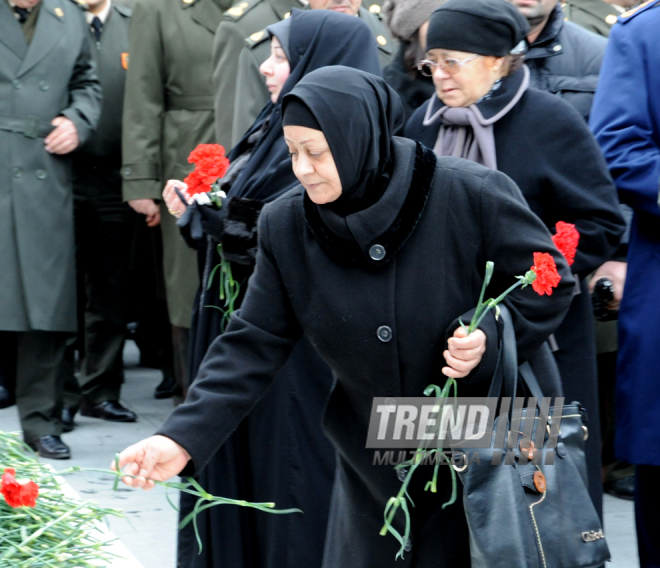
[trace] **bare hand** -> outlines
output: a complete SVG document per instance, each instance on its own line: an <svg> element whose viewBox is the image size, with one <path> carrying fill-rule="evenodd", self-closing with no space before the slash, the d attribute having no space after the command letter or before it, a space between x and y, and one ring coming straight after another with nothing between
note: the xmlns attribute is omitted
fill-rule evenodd
<svg viewBox="0 0 660 568"><path fill-rule="evenodd" d="M611 310L618 310L622 299L625 283L627 271L627 262L615 261L608 261L599 267L593 275L589 284L589 291L593 292L594 287L598 280L602 278L608 278L612 281L614 289L614 298L607 304L607 308Z"/></svg>
<svg viewBox="0 0 660 568"><path fill-rule="evenodd" d="M458 378L464 378L480 363L486 348L486 335L479 329L468 335L462 327L458 327L448 342L448 349L443 354L447 364L442 370L443 374L449 377Z"/></svg>
<svg viewBox="0 0 660 568"><path fill-rule="evenodd" d="M149 227L156 227L160 222L160 209L153 199L136 199L128 201L129 206L137 212L146 216L146 222Z"/></svg>
<svg viewBox="0 0 660 568"><path fill-rule="evenodd" d="M53 154L63 155L69 153L77 148L79 144L79 138L75 124L69 119L64 116L59 116L50 121L56 128L44 139L46 151Z"/></svg>
<svg viewBox="0 0 660 568"><path fill-rule="evenodd" d="M150 490L155 486L154 481L165 481L181 472L191 458L185 449L169 438L157 435L145 439L125 449L119 456L119 470L126 474L139 477L134 478L126 476L121 478L124 484L133 487L141 487L145 490ZM117 471L115 461L111 465L112 471Z"/></svg>
<svg viewBox="0 0 660 568"><path fill-rule="evenodd" d="M177 194L175 188L179 189L186 199L189 205L192 201L192 197L187 194L188 185L179 180L168 180L168 181L163 191L162 196L170 214L178 218L183 214L187 206L181 200Z"/></svg>

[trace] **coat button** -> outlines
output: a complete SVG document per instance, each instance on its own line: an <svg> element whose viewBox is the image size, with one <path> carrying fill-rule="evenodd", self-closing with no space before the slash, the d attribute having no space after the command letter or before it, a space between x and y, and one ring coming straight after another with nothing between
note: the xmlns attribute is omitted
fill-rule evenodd
<svg viewBox="0 0 660 568"><path fill-rule="evenodd" d="M380 341L385 342L389 342L392 338L393 332L392 334L392 329L388 326L382 325L377 330L377 336Z"/></svg>
<svg viewBox="0 0 660 568"><path fill-rule="evenodd" d="M42 91L46 91L49 90L49 86L48 82L44 81L40 81L38 85L39 87Z"/></svg>
<svg viewBox="0 0 660 568"><path fill-rule="evenodd" d="M46 178L47 176L47 174L45 170L41 169L37 169L35 172L37 179L42 180Z"/></svg>
<svg viewBox="0 0 660 568"><path fill-rule="evenodd" d="M20 80L14 80L13 79L12 84L15 89L21 89L23 85Z"/></svg>
<svg viewBox="0 0 660 568"><path fill-rule="evenodd" d="M124 175L130 175L131 173L131 168L129 167L125 167L123 171Z"/></svg>
<svg viewBox="0 0 660 568"><path fill-rule="evenodd" d="M562 48L562 47L559 43L552 48L554 50L552 51L559 52Z"/></svg>
<svg viewBox="0 0 660 568"><path fill-rule="evenodd" d="M412 539L410 538L409 537L404 547L404 551L406 552L410 552L412 549Z"/></svg>
<svg viewBox="0 0 660 568"><path fill-rule="evenodd" d="M24 171L20 168L17 167L12 169L14 170L12 171L14 179L15 178L19 178L22 176L23 172Z"/></svg>
<svg viewBox="0 0 660 568"><path fill-rule="evenodd" d="M369 250L369 255L373 260L378 261L382 260L386 255L385 248L381 245L376 244L371 246Z"/></svg>
<svg viewBox="0 0 660 568"><path fill-rule="evenodd" d="M399 481L404 482L408 473L408 469L406 468L400 468L396 470L397 477Z"/></svg>

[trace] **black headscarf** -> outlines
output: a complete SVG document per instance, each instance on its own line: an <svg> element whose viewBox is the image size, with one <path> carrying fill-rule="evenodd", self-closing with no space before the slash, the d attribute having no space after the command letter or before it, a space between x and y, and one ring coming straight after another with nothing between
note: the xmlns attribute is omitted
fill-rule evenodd
<svg viewBox="0 0 660 568"><path fill-rule="evenodd" d="M341 66L324 67L304 77L283 100L283 111L287 122L286 113L287 105L296 100L301 102L308 108L327 139L342 185L342 194L336 201L320 207L344 216L366 208L379 199L387 187L393 166L392 149L392 137L400 133L405 123L405 116L399 97L380 77Z"/></svg>
<svg viewBox="0 0 660 568"><path fill-rule="evenodd" d="M293 173L288 149L283 138L280 101L304 77L310 72L329 65L342 65L380 75L377 47L369 27L357 17L326 10L315 10L307 11L293 10L289 22L288 45L284 50L289 55L290 75L282 89L277 103L270 103L264 108L253 126L228 156L231 162L250 149L253 144L249 139L261 129L265 129L253 148L249 159L227 192L229 197L233 196L270 202L299 183Z"/></svg>

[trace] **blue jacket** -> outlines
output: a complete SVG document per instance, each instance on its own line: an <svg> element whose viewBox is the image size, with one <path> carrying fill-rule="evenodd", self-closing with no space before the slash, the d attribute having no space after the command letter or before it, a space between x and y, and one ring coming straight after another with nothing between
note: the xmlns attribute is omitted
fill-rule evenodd
<svg viewBox="0 0 660 568"><path fill-rule="evenodd" d="M653 0L623 15L612 29L591 114L591 127L602 149L622 200L633 208L634 215L628 252L628 271L619 320L619 360L618 364L616 453L619 458L637 464L660 465L660 381L657 376L660 365L660 302L660 208L657 203L660 180L660 33L660 0Z"/></svg>

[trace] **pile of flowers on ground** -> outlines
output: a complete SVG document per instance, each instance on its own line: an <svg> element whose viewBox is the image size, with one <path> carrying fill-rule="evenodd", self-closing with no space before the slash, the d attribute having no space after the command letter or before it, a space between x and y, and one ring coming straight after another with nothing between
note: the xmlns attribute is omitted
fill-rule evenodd
<svg viewBox="0 0 660 568"><path fill-rule="evenodd" d="M75 568L104 566L110 563L113 555L105 550L109 543L95 538L97 522L108 515L122 515L118 510L102 508L90 501L84 502L73 499L64 495L52 469L38 462L35 455L23 444L18 434L0 432L0 568L26 568L30 567Z"/></svg>

